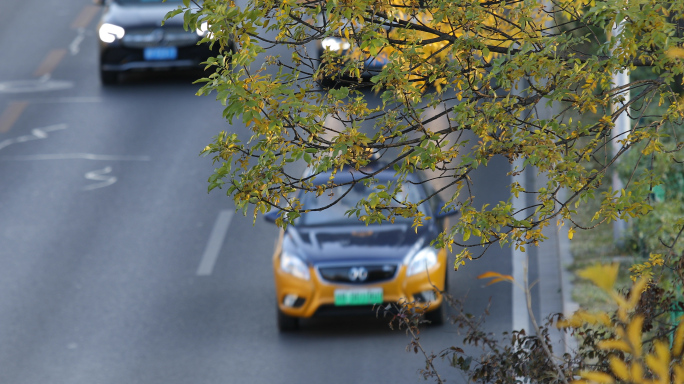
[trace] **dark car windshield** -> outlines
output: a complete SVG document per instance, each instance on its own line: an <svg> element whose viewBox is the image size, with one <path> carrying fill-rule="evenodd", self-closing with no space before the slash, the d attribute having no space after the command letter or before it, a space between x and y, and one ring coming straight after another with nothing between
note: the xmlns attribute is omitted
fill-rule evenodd
<svg viewBox="0 0 684 384"><path fill-rule="evenodd" d="M354 186L352 190L348 192L343 199L334 205L322 211L313 211L302 214L295 224L297 226L351 225L357 225L361 223L354 214L350 218L344 213L354 207L357 202L363 198L367 198L370 193L374 192L373 188L368 188L360 183ZM348 190L350 186L341 186L333 189L318 197L311 193L305 194L302 200L303 207L307 210L322 208L331 204ZM400 202L405 200L412 203L416 203L423 198L419 193L419 188L411 184L403 184L401 192L397 193L395 199L396 206L400 206ZM395 222L412 222L413 219L407 218L397 217ZM425 214L425 204L419 205L419 211Z"/></svg>

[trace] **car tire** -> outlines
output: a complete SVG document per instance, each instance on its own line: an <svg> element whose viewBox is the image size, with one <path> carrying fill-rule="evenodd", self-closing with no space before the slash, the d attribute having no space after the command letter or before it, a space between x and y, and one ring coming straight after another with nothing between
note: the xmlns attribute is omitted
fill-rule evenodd
<svg viewBox="0 0 684 384"><path fill-rule="evenodd" d="M278 328L280 332L291 332L296 331L299 327L299 319L295 317L290 316L284 313L277 307L277 322Z"/></svg>
<svg viewBox="0 0 684 384"><path fill-rule="evenodd" d="M100 70L100 75L101 83L104 85L113 85L118 83L118 72L112 71Z"/></svg>
<svg viewBox="0 0 684 384"><path fill-rule="evenodd" d="M444 324L445 318L445 304L442 302L439 307L435 310L428 312L426 312L424 316L425 320L429 321L431 326L438 326Z"/></svg>
<svg viewBox="0 0 684 384"><path fill-rule="evenodd" d="M431 325L436 325L438 326L444 324L446 316L446 310L445 312L446 303L446 299L444 296L442 302L439 307L435 310L425 313L424 318L429 321ZM444 291L442 295L448 294L448 269L445 275L444 287Z"/></svg>

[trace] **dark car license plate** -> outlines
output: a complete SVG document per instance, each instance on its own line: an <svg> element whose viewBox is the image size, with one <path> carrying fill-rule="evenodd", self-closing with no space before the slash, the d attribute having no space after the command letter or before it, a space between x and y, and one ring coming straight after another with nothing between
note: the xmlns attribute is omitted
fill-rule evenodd
<svg viewBox="0 0 684 384"><path fill-rule="evenodd" d="M149 47L144 49L144 59L148 61L169 60L175 60L177 57L177 47Z"/></svg>

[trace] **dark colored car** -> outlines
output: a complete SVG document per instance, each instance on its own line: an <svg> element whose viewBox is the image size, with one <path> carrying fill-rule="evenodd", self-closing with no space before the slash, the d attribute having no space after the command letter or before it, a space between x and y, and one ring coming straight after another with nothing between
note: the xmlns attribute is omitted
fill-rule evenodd
<svg viewBox="0 0 684 384"><path fill-rule="evenodd" d="M331 36L316 41L316 48L318 55L319 63L319 67L324 65L328 59L325 58L326 52L340 54L336 59L337 63L336 68L340 69L349 63L352 59L359 62L363 62L363 67L359 69L359 73L343 73L339 70L335 70L331 73L321 73L319 78L317 79L323 87L334 87L340 85L346 86L357 83L359 79L367 82L374 76L380 73L384 67L388 62L388 56L385 51L376 56L373 56L362 50L357 48L352 48L352 44L344 38ZM316 20L316 25L320 28L325 27L324 18L321 13Z"/></svg>
<svg viewBox="0 0 684 384"><path fill-rule="evenodd" d="M289 331L298 328L299 319L317 316L355 314L373 315L373 305L411 301L419 310L429 303L424 316L433 323L440 324L444 317L444 307L441 292L445 290L448 267L446 250L434 248L430 243L442 232L444 218L456 212L441 213L442 203L436 196L419 206L423 214L434 218L416 229L412 227L412 219L396 218L394 223L367 225L354 216L348 217L345 212L356 204L358 199L367 197L372 191L359 182L354 187L340 186L332 190L333 197L327 192L316 198L314 194L306 194L300 197L304 209L313 210L302 214L294 223L281 232L273 256L278 326L281 331ZM397 196L398 201L406 200L416 203L432 195L430 188L415 175L411 175ZM335 183L345 183L362 176L357 172L346 170L335 175ZM376 178L381 185L396 180L394 170L379 172ZM323 211L312 211L329 204L343 193L347 193L341 201ZM316 176L314 184L324 184L329 181L330 173ZM275 221L278 212L270 211L265 218L269 221Z"/></svg>
<svg viewBox="0 0 684 384"><path fill-rule="evenodd" d="M328 37L317 42L318 55L320 64L323 64L324 58L324 52L327 50L340 53L344 57L352 58L356 55L363 58L364 63L363 68L359 73L361 80L368 81L374 76L380 73L387 62L387 54L382 54L376 57L365 55L362 51L358 50L354 53L350 48L350 43L343 38L333 37ZM336 85L347 85L356 83L358 81L353 74L346 74L340 75L338 71L333 74L327 74L323 73L320 79L322 85L328 87L333 87ZM345 60L338 65L341 66L347 65Z"/></svg>
<svg viewBox="0 0 684 384"><path fill-rule="evenodd" d="M162 26L162 21L166 14L182 4L182 0L123 0L98 0L99 3L105 5L102 17L98 26L100 65L100 76L103 84L112 84L117 82L120 73L131 71L191 69L201 70L200 64L213 56L217 56L219 52L210 50L207 44L197 45L206 32L205 30L187 31L183 28L182 14L169 20Z"/></svg>

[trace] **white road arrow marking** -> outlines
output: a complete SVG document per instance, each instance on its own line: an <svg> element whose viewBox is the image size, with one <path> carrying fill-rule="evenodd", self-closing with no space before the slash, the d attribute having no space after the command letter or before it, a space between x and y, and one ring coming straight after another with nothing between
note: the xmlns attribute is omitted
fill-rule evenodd
<svg viewBox="0 0 684 384"><path fill-rule="evenodd" d="M83 188L83 189L87 191L106 187L115 183L118 179L114 176L105 176L111 172L112 168L108 166L102 169L89 172L85 174L85 178L89 180L100 181L102 182L89 185Z"/></svg>
<svg viewBox="0 0 684 384"><path fill-rule="evenodd" d="M76 38L73 40L69 46L69 48L71 55L75 55L79 53L80 49L80 45L83 40L84 40L85 36L85 28L80 27L82 28L78 28Z"/></svg>
<svg viewBox="0 0 684 384"><path fill-rule="evenodd" d="M0 141L0 150L10 145L34 140L44 139L49 137L48 132L67 129L67 124L56 124L58 125L47 126L49 127L35 128L31 130L31 135L20 136L16 138Z"/></svg>

